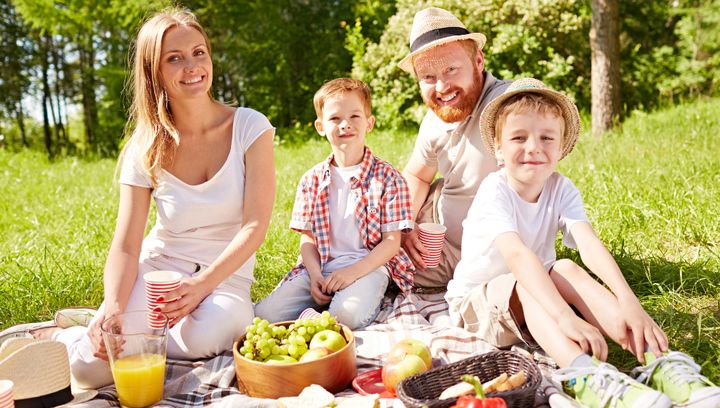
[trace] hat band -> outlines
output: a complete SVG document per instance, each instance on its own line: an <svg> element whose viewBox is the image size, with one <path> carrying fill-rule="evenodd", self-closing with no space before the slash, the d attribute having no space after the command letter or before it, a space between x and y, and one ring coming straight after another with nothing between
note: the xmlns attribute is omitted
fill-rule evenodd
<svg viewBox="0 0 720 408"><path fill-rule="evenodd" d="M67 387L58 391L38 397L16 400L14 402L15 408L34 408L53 407L65 404L73 400L70 384Z"/></svg>
<svg viewBox="0 0 720 408"><path fill-rule="evenodd" d="M424 33L414 40L410 46L411 52L414 52L430 43L447 37L465 35L470 33L468 30L462 27L444 27L446 28L434 29Z"/></svg>

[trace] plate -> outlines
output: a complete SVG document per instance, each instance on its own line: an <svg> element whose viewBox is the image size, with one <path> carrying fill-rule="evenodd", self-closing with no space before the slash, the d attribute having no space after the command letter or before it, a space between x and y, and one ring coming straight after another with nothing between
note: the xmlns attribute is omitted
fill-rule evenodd
<svg viewBox="0 0 720 408"><path fill-rule="evenodd" d="M395 398L394 394L387 391L382 381L381 368L367 371L357 376L352 382L353 387L360 395L379 394L381 398Z"/></svg>

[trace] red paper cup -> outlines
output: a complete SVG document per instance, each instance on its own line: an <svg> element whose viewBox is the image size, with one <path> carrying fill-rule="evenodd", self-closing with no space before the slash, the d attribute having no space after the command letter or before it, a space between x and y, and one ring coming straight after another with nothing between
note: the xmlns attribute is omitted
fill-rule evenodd
<svg viewBox="0 0 720 408"><path fill-rule="evenodd" d="M162 313L152 312L158 305L167 303L167 301L157 302L157 298L162 295L178 288L182 277L181 273L173 271L155 271L147 273L143 277L145 282L146 298L146 303L148 310L147 319L148 327L156 329L160 328L164 322L164 317Z"/></svg>
<svg viewBox="0 0 720 408"><path fill-rule="evenodd" d="M428 268L438 266L440 257L444 243L446 227L440 224L434 223L422 223L418 225L419 239L427 251L427 254L423 255L422 258Z"/></svg>
<svg viewBox="0 0 720 408"><path fill-rule="evenodd" d="M14 403L12 391L14 384L11 380L0 380L0 408L14 408Z"/></svg>

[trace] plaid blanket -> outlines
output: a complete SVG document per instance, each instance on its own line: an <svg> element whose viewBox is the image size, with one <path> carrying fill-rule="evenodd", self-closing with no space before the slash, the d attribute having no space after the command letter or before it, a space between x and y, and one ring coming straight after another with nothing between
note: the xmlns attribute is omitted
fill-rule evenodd
<svg viewBox="0 0 720 408"><path fill-rule="evenodd" d="M464 329L450 326L447 306L442 294L429 295L401 294L394 297L385 297L381 312L373 324L362 330L355 330L358 373L381 367L383 358L394 343L405 338L414 338L422 341L431 348L435 365L458 361L476 354L491 351L495 348ZM209 360L193 361L168 360L164 394L165 398L156 405L171 407L200 407L204 406L265 408L276 407L275 400L255 398L242 394L237 390L232 351L226 352ZM535 408L548 407L548 396L558 392L558 388L550 379L550 373L555 367L552 361L540 353L517 348L518 352L527 353L538 361L544 378L536 396ZM94 400L77 406L83 408L100 408L120 406L115 388L111 385L100 389L98 395ZM380 406L386 408L399 408L404 406L399 399L380 399ZM349 398L357 395L351 387L335 396Z"/></svg>

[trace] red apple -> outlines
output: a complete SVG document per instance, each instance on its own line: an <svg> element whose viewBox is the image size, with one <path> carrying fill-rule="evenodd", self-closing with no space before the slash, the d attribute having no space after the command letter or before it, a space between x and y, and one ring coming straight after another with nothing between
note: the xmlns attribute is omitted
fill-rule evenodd
<svg viewBox="0 0 720 408"><path fill-rule="evenodd" d="M432 367L432 357L430 349L421 341L407 338L409 339L404 339L396 343L391 349L386 359L387 360L400 360L409 355L414 355L420 357L425 363L428 369Z"/></svg>
<svg viewBox="0 0 720 408"><path fill-rule="evenodd" d="M332 330L327 329L319 332L314 335L311 340L309 344L309 349L320 348L327 348L333 351L338 351L344 347L347 343L343 335L339 333Z"/></svg>
<svg viewBox="0 0 720 408"><path fill-rule="evenodd" d="M413 375L426 371L428 368L423 359L415 355L406 355L405 357L399 360L387 360L384 365L381 374L383 383L387 391L394 393L398 384L404 379Z"/></svg>
<svg viewBox="0 0 720 408"><path fill-rule="evenodd" d="M299 362L304 362L316 360L324 357L333 353L333 350L326 347L321 347L315 348L310 349L306 352L300 357Z"/></svg>

